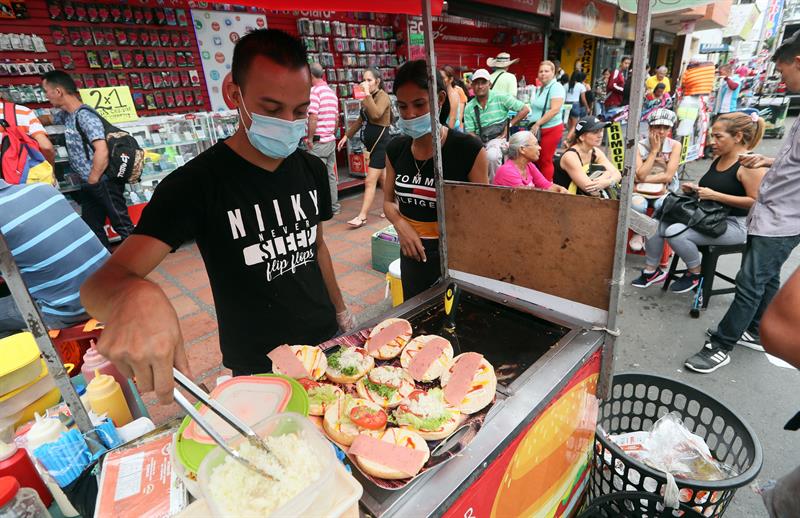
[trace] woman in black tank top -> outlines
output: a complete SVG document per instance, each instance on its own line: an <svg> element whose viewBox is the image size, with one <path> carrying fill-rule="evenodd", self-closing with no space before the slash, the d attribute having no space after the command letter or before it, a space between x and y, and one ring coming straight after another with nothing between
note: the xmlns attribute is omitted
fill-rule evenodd
<svg viewBox="0 0 800 518"><path fill-rule="evenodd" d="M404 135L393 138L387 148L384 212L397 231L401 247L401 268L404 299L409 299L435 284L440 275L440 268L436 197L437 186L432 162L433 143L427 85L427 64L423 59L406 63L398 69L394 85L401 118L397 123ZM472 135L448 130L444 125L440 129L444 179L488 184L488 158L481 142ZM449 106L441 76L436 73L440 116L446 116Z"/></svg>
<svg viewBox="0 0 800 518"><path fill-rule="evenodd" d="M667 226L662 225L658 233L646 241L646 265L640 277L634 280L632 284L637 287L646 287L664 280L667 276L658 266L663 247L664 235L673 237L666 238L672 249L687 264L688 272L669 287L672 292L680 293L692 290L700 284L701 255L697 246L717 244L726 245L745 243L747 235L746 217L757 196L761 180L767 169L749 169L740 164L739 157L751 150L760 142L764 129L764 119L737 112L720 115L712 127L712 149L716 157L708 171L697 184L685 183L681 186L684 192L696 192L699 199L718 202L730 209L725 233L717 237L705 235L678 223Z"/></svg>

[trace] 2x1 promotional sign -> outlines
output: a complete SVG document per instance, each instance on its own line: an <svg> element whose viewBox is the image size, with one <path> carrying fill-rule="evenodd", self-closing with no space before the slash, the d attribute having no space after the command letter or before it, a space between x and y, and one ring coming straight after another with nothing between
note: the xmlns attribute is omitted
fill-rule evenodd
<svg viewBox="0 0 800 518"><path fill-rule="evenodd" d="M80 89L79 91L82 101L93 108L109 122L113 124L123 122L136 120L139 118L134 105L129 87L127 86L122 86L118 87L90 88Z"/></svg>

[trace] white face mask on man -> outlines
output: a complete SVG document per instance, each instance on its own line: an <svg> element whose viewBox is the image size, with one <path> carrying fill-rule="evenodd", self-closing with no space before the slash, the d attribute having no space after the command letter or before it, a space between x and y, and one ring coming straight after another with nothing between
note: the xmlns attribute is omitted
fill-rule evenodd
<svg viewBox="0 0 800 518"><path fill-rule="evenodd" d="M247 136L253 147L266 156L273 158L286 158L296 150L300 141L307 134L307 118L290 121L278 118L252 113L246 108L241 90L239 90L242 109L252 121L249 128L245 127ZM244 121L240 113L241 122L244 126Z"/></svg>

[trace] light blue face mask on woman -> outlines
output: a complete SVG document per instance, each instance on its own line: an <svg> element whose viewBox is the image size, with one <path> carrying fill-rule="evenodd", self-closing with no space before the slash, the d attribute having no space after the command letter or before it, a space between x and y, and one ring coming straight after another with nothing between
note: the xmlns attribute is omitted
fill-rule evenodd
<svg viewBox="0 0 800 518"><path fill-rule="evenodd" d="M258 114L251 114L242 100L242 107L244 111L252 120L250 128L246 128L246 134L251 144L261 153L272 158L286 158L296 150L300 141L307 133L307 118L290 121Z"/></svg>
<svg viewBox="0 0 800 518"><path fill-rule="evenodd" d="M412 119L406 119L400 118L398 122L398 127L404 134L416 139L432 132L430 113L425 114Z"/></svg>

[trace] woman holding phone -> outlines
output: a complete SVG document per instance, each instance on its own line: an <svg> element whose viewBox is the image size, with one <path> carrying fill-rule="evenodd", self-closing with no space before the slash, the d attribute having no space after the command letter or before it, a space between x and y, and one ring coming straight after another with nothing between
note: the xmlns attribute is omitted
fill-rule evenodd
<svg viewBox="0 0 800 518"><path fill-rule="evenodd" d="M675 223L663 229L663 233L674 251L686 264L688 270L684 276L670 285L670 291L677 293L687 292L697 287L700 281L701 255L697 246L706 245L731 245L745 243L747 236L746 217L757 196L761 181L766 172L766 168L748 168L740 163L739 157L756 147L764 135L765 121L756 115L750 115L739 112L731 112L719 116L712 127L712 148L715 158L708 171L697 183L685 183L680 186L684 192L696 192L700 200L716 201L730 209L725 233L718 237L705 235L680 223ZM663 239L661 230L646 241L646 264L640 276L632 282L632 286L644 288L664 280L668 274L658 267L663 250Z"/></svg>
<svg viewBox="0 0 800 518"><path fill-rule="evenodd" d="M587 116L577 122L572 138L567 140L568 149L562 155L560 161L560 169L557 173L554 182L565 187L572 194L579 194L593 196L601 196L611 187L619 183L621 178L621 174L600 149L604 129L609 125L593 116Z"/></svg>
<svg viewBox="0 0 800 518"><path fill-rule="evenodd" d="M337 150L341 150L345 146L347 139L353 137L360 129L361 138L369 155L369 161L364 194L361 210L356 217L347 222L352 228L358 228L366 224L368 212L374 200L378 182L382 183L385 172L386 147L390 140L389 128L391 124L391 99L384 89L384 83L378 71L372 68L366 68L363 73L363 81L359 86L366 95L361 102L361 111L359 116L349 127L338 143Z"/></svg>

